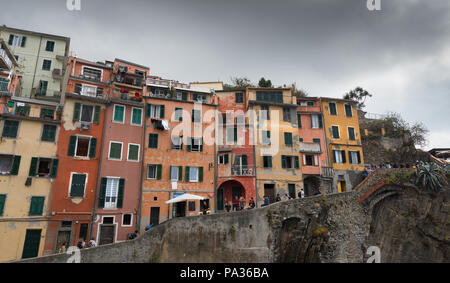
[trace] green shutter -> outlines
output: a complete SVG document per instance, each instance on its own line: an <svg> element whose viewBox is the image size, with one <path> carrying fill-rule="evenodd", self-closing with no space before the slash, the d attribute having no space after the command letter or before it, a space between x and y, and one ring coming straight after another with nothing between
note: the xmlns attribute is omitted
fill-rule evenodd
<svg viewBox="0 0 450 283"><path fill-rule="evenodd" d="M120 179L119 182L118 197L117 204L117 208L121 208L123 207L124 189L125 183L125 179Z"/></svg>
<svg viewBox="0 0 450 283"><path fill-rule="evenodd" d="M98 105L95 106L94 115L93 121L95 124L99 124L100 119L100 115L101 107Z"/></svg>
<svg viewBox="0 0 450 283"><path fill-rule="evenodd" d="M165 106L164 105L160 105L160 117L162 120L165 116Z"/></svg>
<svg viewBox="0 0 450 283"><path fill-rule="evenodd" d="M30 208L29 213L30 216L42 215L43 211L44 204L45 200L45 197L32 197L31 200Z"/></svg>
<svg viewBox="0 0 450 283"><path fill-rule="evenodd" d="M141 117L142 109L138 108L133 108L132 113L132 124L139 125L140 125L142 121L141 122Z"/></svg>
<svg viewBox="0 0 450 283"><path fill-rule="evenodd" d="M342 156L342 162L345 163L346 163L346 157L345 150L343 150L342 152L341 150Z"/></svg>
<svg viewBox="0 0 450 283"><path fill-rule="evenodd" d="M5 137L16 138L17 136L18 127L19 123L18 121L5 120L4 122L4 126L2 136Z"/></svg>
<svg viewBox="0 0 450 283"><path fill-rule="evenodd" d="M72 182L70 194L71 197L83 197L84 195L85 183L86 179L86 175L84 174L73 174L72 177Z"/></svg>
<svg viewBox="0 0 450 283"><path fill-rule="evenodd" d="M272 168L272 156L268 156L268 162L269 168Z"/></svg>
<svg viewBox="0 0 450 283"><path fill-rule="evenodd" d="M237 127L234 127L234 142L237 142L238 138L238 136Z"/></svg>
<svg viewBox="0 0 450 283"><path fill-rule="evenodd" d="M224 164L228 164L229 162L229 156L230 155L226 154L224 156Z"/></svg>
<svg viewBox="0 0 450 283"><path fill-rule="evenodd" d="M298 128L302 128L301 118L301 114L297 114L298 122Z"/></svg>
<svg viewBox="0 0 450 283"><path fill-rule="evenodd" d="M292 133L284 133L285 143L285 145L291 146L292 144Z"/></svg>
<svg viewBox="0 0 450 283"><path fill-rule="evenodd" d="M158 134L149 134L149 148L157 148L158 146Z"/></svg>
<svg viewBox="0 0 450 283"><path fill-rule="evenodd" d="M185 181L188 182L189 182L190 178L189 180L190 177L189 175L190 173L190 168L191 167L187 166L185 168Z"/></svg>
<svg viewBox="0 0 450 283"><path fill-rule="evenodd" d="M95 158L96 154L96 149L97 139L95 138L91 138L90 140L89 157L90 158Z"/></svg>
<svg viewBox="0 0 450 283"><path fill-rule="evenodd" d="M200 143L200 152L203 152L203 138L201 138L200 141L201 145Z"/></svg>
<svg viewBox="0 0 450 283"><path fill-rule="evenodd" d="M323 128L323 119L322 115L319 114L318 117L319 124L319 128Z"/></svg>
<svg viewBox="0 0 450 283"><path fill-rule="evenodd" d="M52 162L51 170L50 175L51 178L56 178L57 174L58 167L59 161L58 159L53 159Z"/></svg>
<svg viewBox="0 0 450 283"><path fill-rule="evenodd" d="M242 157L242 165L246 167L248 165L247 160L247 155L242 155L241 159Z"/></svg>
<svg viewBox="0 0 450 283"><path fill-rule="evenodd" d="M107 178L101 178L101 183L99 197L98 207L100 208L104 208L105 200L106 190L107 182Z"/></svg>
<svg viewBox="0 0 450 283"><path fill-rule="evenodd" d="M203 182L203 167L199 167L198 170L199 168L199 182Z"/></svg>
<svg viewBox="0 0 450 283"><path fill-rule="evenodd" d="M294 156L295 160L294 159L295 163L295 169L299 169L300 168L299 161L299 156Z"/></svg>
<svg viewBox="0 0 450 283"><path fill-rule="evenodd" d="M12 168L10 172L10 175L18 175L19 168L20 166L21 156L14 156Z"/></svg>
<svg viewBox="0 0 450 283"><path fill-rule="evenodd" d="M358 164L361 164L361 156L360 151L357 151Z"/></svg>
<svg viewBox="0 0 450 283"><path fill-rule="evenodd" d="M115 105L114 108L114 114L113 121L122 123L123 121L124 123L124 115L125 107L121 105Z"/></svg>
<svg viewBox="0 0 450 283"><path fill-rule="evenodd" d="M26 41L27 37L23 36L22 38L21 47L25 47L26 43Z"/></svg>
<svg viewBox="0 0 450 283"><path fill-rule="evenodd" d="M4 210L6 199L6 195L2 194L1 196L0 194L0 216L3 216Z"/></svg>
<svg viewBox="0 0 450 283"><path fill-rule="evenodd" d="M180 166L178 168L179 172L178 173L178 180L181 181L182 181L182 168L184 167Z"/></svg>
<svg viewBox="0 0 450 283"><path fill-rule="evenodd" d="M29 172L29 176L34 177L36 174L38 159L37 157L33 157L31 160Z"/></svg>
<svg viewBox="0 0 450 283"><path fill-rule="evenodd" d="M12 45L13 44L14 36L13 34L10 34L8 42L9 45Z"/></svg>
<svg viewBox="0 0 450 283"><path fill-rule="evenodd" d="M69 141L68 152L68 156L74 156L75 154L75 149L77 140L77 136L71 136Z"/></svg>
<svg viewBox="0 0 450 283"><path fill-rule="evenodd" d="M191 147L192 143L192 138L188 137L187 140L187 151L191 151L192 145Z"/></svg>
<svg viewBox="0 0 450 283"><path fill-rule="evenodd" d="M73 121L79 121L80 117L81 105L80 103L76 102L74 106L73 119Z"/></svg>
<svg viewBox="0 0 450 283"><path fill-rule="evenodd" d="M282 168L286 168L287 167L286 164L286 156L282 155Z"/></svg>
<svg viewBox="0 0 450 283"><path fill-rule="evenodd" d="M162 165L160 164L161 165L157 165L157 180L161 180L162 176Z"/></svg>
<svg viewBox="0 0 450 283"><path fill-rule="evenodd" d="M151 108L151 104L147 103L146 106L146 117L150 117Z"/></svg>
<svg viewBox="0 0 450 283"><path fill-rule="evenodd" d="M182 99L183 101L187 101L187 94L188 93L184 92L182 94Z"/></svg>

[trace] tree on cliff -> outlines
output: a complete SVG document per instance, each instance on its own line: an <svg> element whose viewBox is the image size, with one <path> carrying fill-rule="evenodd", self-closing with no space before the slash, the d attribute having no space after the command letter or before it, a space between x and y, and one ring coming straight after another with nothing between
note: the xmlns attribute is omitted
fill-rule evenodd
<svg viewBox="0 0 450 283"><path fill-rule="evenodd" d="M421 122L416 122L412 124L409 123L404 120L399 113L391 112L383 119L383 123L387 132L389 132L394 135L399 136L409 136L410 143L416 146L420 146L422 147L428 144L427 135L429 131L425 125Z"/></svg>
<svg viewBox="0 0 450 283"><path fill-rule="evenodd" d="M372 94L360 87L356 87L355 89L350 91L344 95L344 99L349 99L357 101L357 106L360 110L361 109L365 107L365 104L364 104L367 97L372 97Z"/></svg>
<svg viewBox="0 0 450 283"><path fill-rule="evenodd" d="M251 82L247 77L231 77L231 84L224 84L224 90L231 90L240 89L244 89L247 87L252 87L254 86Z"/></svg>
<svg viewBox="0 0 450 283"><path fill-rule="evenodd" d="M269 88L273 87L271 80L266 80L264 79L266 78L262 77L259 82L258 85L260 87Z"/></svg>

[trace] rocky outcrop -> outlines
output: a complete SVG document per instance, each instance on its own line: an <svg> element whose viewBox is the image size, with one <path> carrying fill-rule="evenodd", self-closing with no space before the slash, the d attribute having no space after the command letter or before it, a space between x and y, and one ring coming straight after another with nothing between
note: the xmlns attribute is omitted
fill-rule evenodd
<svg viewBox="0 0 450 283"><path fill-rule="evenodd" d="M437 194L428 193L407 183L399 185L391 182L391 175L396 172L408 172L408 170L378 170L352 192L319 196L280 202L261 208L246 211L172 219L152 229L136 239L126 242L89 249L81 250L81 262L262 262L366 262L369 256L365 253L370 246L378 246L381 252L381 262L450 262L450 206L448 202L450 195L450 187ZM65 254L25 260L24 262L66 262L70 256Z"/></svg>

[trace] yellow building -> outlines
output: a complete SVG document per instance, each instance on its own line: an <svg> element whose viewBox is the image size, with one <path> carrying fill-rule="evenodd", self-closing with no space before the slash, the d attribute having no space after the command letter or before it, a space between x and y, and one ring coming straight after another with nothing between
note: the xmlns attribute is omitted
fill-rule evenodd
<svg viewBox="0 0 450 283"><path fill-rule="evenodd" d="M332 192L340 192L349 191L359 183L359 176L358 172L364 170L364 162L363 155L357 110L355 107L356 103L351 100L332 98L320 98L324 121L324 126L329 164L331 164L334 170L333 187Z"/></svg>
<svg viewBox="0 0 450 283"><path fill-rule="evenodd" d="M57 103L12 96L8 98L9 102L5 112L0 114L0 249L0 262L8 261L38 256L42 255L49 216L48 212L49 196L53 180L57 173L58 165L58 160L56 156L59 122L55 117Z"/></svg>
<svg viewBox="0 0 450 283"><path fill-rule="evenodd" d="M271 204L275 200L277 193L282 197L286 194L291 195L294 199L303 186L302 177L299 159L299 152L300 146L298 134L298 128L296 116L296 99L290 88L247 88L247 110L251 123L250 127L252 134L254 147L256 171L256 185L257 203L261 205L264 201L264 196L268 196Z"/></svg>

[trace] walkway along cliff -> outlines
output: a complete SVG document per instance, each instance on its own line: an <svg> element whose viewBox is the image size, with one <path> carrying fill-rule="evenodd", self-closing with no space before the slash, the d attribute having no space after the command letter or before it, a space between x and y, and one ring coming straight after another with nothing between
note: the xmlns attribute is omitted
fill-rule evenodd
<svg viewBox="0 0 450 283"><path fill-rule="evenodd" d="M81 262L240 262L366 262L369 257L366 253L369 246L378 246L381 252L381 262L450 262L450 206L448 202L450 195L450 188L446 188L438 193L427 193L406 181L405 176L412 177L413 171L409 169L379 169L374 172L352 192L334 194L280 202L265 207L247 211L172 219L153 228L135 240L88 249L81 250ZM60 254L26 260L22 262L66 262L71 255Z"/></svg>

